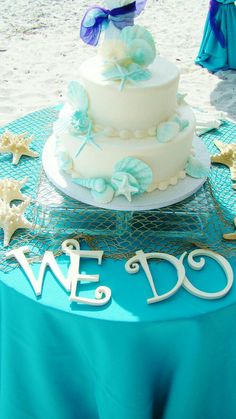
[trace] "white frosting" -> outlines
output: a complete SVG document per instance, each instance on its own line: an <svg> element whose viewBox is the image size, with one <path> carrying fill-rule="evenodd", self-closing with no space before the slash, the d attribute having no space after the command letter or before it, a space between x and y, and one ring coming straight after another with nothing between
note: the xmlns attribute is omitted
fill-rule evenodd
<svg viewBox="0 0 236 419"><path fill-rule="evenodd" d="M186 105L178 107L178 113L181 119L187 119L189 122L189 126L182 131L171 141L167 143L159 143L155 137L151 137L140 139L133 138L129 139L122 139L119 137L109 138L103 135L99 134L95 138L96 143L102 148L100 149L91 144L87 144L83 149L79 155L75 157L82 141L77 137L69 133L62 134L60 138L60 142L66 149L73 161L73 167L78 176L85 178L92 178L97 177L106 178L110 178L113 172L114 167L117 161L129 156L139 159L149 165L153 173L153 183L149 189L153 190L156 188L163 190L170 184L176 184L178 179L185 176L183 170L187 160L191 152L192 142L195 126L195 119L192 110Z"/></svg>
<svg viewBox="0 0 236 419"><path fill-rule="evenodd" d="M89 98L89 113L95 124L105 127L110 127L119 131L126 130L134 132L141 130L145 132L156 126L161 122L168 119L175 111L177 104L176 96L177 92L179 77L179 70L175 65L162 58L158 57L153 64L149 66L151 77L149 80L138 82L137 84L129 83L125 83L125 87L121 92L119 89L120 81L117 82L105 80L102 74L103 64L101 57L97 56L85 61L80 68L80 79L86 90Z"/></svg>
<svg viewBox="0 0 236 419"><path fill-rule="evenodd" d="M127 83L122 91L119 90L119 82L105 80L102 74L102 61L98 56L87 61L80 67L80 81L85 87L89 101L88 113L93 123L93 134L92 139L85 142L84 138L73 133L70 129L70 122L74 110L68 105L64 106L59 116L59 124L55 125L54 134L58 140L58 150L64 151L70 164L69 171L72 177L83 179L102 178L109 182L113 174L117 162L129 157L140 160L147 164L153 173L153 180L147 191L151 192L157 188L164 191L169 185L175 185L180 179L185 177L185 165L191 153L192 144L195 128L195 117L190 107L184 103L177 106L177 93L179 78L179 72L176 66L159 57L155 61L149 68L152 77L148 80L139 82L135 84ZM162 122L173 121L167 123L169 129L171 123L176 125L177 129L173 136L166 139L165 132L165 126ZM162 123L162 137L157 139L157 128L161 126ZM62 170L68 170L65 166Z"/></svg>

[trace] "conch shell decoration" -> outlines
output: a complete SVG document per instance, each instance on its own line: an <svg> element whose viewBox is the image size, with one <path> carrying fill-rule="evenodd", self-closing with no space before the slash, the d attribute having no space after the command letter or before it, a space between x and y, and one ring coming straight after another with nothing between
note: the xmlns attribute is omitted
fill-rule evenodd
<svg viewBox="0 0 236 419"><path fill-rule="evenodd" d="M26 209L29 205L31 200L30 198L22 194L20 190L26 182L27 178L19 181L11 179L6 178L0 180L0 229L3 229L4 237L4 247L9 245L11 239L13 235L17 229L26 228L33 228L33 225L24 217L24 213ZM23 201L20 205L10 205L13 200L18 200Z"/></svg>
<svg viewBox="0 0 236 419"><path fill-rule="evenodd" d="M19 162L20 158L24 155L28 156L33 158L38 157L38 153L34 151L29 148L30 143L33 141L33 137L27 137L27 133L18 134L14 134L9 131L5 131L0 137L0 154L8 153L12 153L13 157L12 163L16 166Z"/></svg>

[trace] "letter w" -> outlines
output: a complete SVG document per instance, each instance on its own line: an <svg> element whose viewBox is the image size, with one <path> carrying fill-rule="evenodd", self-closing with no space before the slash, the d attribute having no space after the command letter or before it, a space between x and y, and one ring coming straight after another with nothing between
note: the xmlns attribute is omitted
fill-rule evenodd
<svg viewBox="0 0 236 419"><path fill-rule="evenodd" d="M71 263L67 273L67 277L65 277L59 268L54 256L51 251L45 251L40 267L38 279L36 279L34 274L26 257L25 253L29 252L29 248L26 246L16 249L14 249L7 253L7 258L15 257L18 262L24 271L29 280L36 295L39 296L41 295L42 291L44 276L47 266L49 267L58 280L66 290L66 291L70 291L71 285L71 281L72 277L76 272L76 268L77 262L79 265L79 257L70 253Z"/></svg>

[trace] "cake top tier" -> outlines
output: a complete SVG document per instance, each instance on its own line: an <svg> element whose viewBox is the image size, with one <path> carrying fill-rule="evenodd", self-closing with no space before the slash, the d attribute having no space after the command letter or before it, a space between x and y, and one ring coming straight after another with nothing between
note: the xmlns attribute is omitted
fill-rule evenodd
<svg viewBox="0 0 236 419"><path fill-rule="evenodd" d="M151 77L149 79L141 81L138 85L135 83L129 83L128 88L155 87L161 86L162 88L166 85L178 80L179 76L179 71L175 64L173 64L161 57L157 57L154 63L151 64L149 68L151 73ZM100 56L96 56L87 60L80 66L79 73L80 77L83 82L88 81L94 84L103 86L108 85L112 83L112 81L103 77L102 72L103 66L103 62Z"/></svg>
<svg viewBox="0 0 236 419"><path fill-rule="evenodd" d="M139 15L145 7L147 0L139 0L131 2L126 0L110 0L105 3L110 9L99 6L94 6L88 9L81 23L81 27L80 36L85 43L95 46L100 45L98 50L103 65L99 67L99 72L101 73L104 80L121 80L125 78L125 82L137 83L152 78L151 71L148 67L153 63L156 57L156 48L154 40L151 34L145 27L134 24L135 17ZM121 91L126 83L120 83L120 89ZM100 39L103 32L102 41Z"/></svg>

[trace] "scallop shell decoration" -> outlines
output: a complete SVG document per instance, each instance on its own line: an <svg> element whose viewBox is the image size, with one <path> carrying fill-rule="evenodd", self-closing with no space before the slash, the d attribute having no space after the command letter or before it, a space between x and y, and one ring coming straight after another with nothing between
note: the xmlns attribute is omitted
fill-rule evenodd
<svg viewBox="0 0 236 419"><path fill-rule="evenodd" d="M156 49L154 40L150 32L143 27L138 25L128 26L121 31L120 38L125 44L127 48L127 54L131 59L135 63L143 66L147 66L153 62L156 56Z"/></svg>
<svg viewBox="0 0 236 419"><path fill-rule="evenodd" d="M87 112L88 108L88 97L87 93L85 89L79 82L75 81L71 81L68 86L67 99L68 102L75 112L76 111Z"/></svg>
<svg viewBox="0 0 236 419"><path fill-rule="evenodd" d="M56 154L57 157L60 170L62 170L70 173L73 169L73 161L68 152L63 148L59 148Z"/></svg>
<svg viewBox="0 0 236 419"><path fill-rule="evenodd" d="M97 203L104 204L109 203L113 198L114 194L114 190L112 187L105 179L101 178L92 178L84 179L78 178L73 180L73 182L81 186L91 189L91 193L94 199Z"/></svg>
<svg viewBox="0 0 236 419"><path fill-rule="evenodd" d="M178 115L174 115L173 117L169 119L170 122L174 122L178 124L179 125L180 131L181 131L188 127L189 125L189 121L184 119L180 119Z"/></svg>
<svg viewBox="0 0 236 419"><path fill-rule="evenodd" d="M204 166L202 162L195 158L191 156L190 156L186 164L185 169L186 173L190 176L194 178L203 178L208 176L209 174L209 169L205 166Z"/></svg>
<svg viewBox="0 0 236 419"><path fill-rule="evenodd" d="M117 172L123 172L128 174L132 176L138 182L139 188L139 193L142 193L146 191L151 183L152 183L153 177L152 171L147 164L140 160L132 157L127 157L117 162L114 168L114 177Z"/></svg>
<svg viewBox="0 0 236 419"><path fill-rule="evenodd" d="M157 138L158 142L163 143L169 142L170 141L176 136L177 136L180 131L180 127L178 123L173 121L168 121L170 122L164 122L159 125L157 129Z"/></svg>

